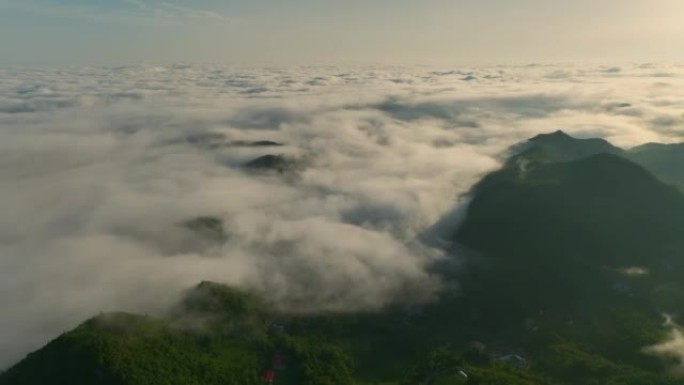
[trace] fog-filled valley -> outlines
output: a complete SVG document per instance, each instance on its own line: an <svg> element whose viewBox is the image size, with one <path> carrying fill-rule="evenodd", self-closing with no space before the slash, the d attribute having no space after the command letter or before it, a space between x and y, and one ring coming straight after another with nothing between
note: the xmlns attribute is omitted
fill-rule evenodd
<svg viewBox="0 0 684 385"><path fill-rule="evenodd" d="M482 328L487 330L486 314L498 319L491 327L506 335L505 318L524 320L527 329L580 322L579 307L601 314L599 303L577 304L596 285L640 298L634 303L602 293L593 296L639 314L635 321L668 333L634 337L646 353L682 359L681 336L672 320L660 319L662 312L678 312L666 299L681 295L672 275L680 267L677 259L655 262L655 255L683 253L676 240L684 205L680 196L682 147L684 66L657 64L541 65L458 68L396 67L301 67L256 69L184 65L100 68L0 70L0 298L0 370L11 367L29 353L98 314L121 311L162 318L174 313L190 289L207 280L255 295L278 317L301 317L287 325L293 330L324 330L336 344L343 338L306 317L340 317L350 325L392 323L396 309L426 309L422 328L439 330L440 301L455 301ZM546 275L556 302L568 308L557 312L541 286L522 287L514 278L532 271ZM658 360L642 365L634 355L614 356L622 344L592 354L659 373ZM495 275L470 274L479 254L504 260ZM505 307L512 302L493 293L508 289L531 306ZM535 259L567 250L567 266ZM568 374L552 371L553 362L539 362L541 374L563 379ZM563 320L542 320L528 315L542 307ZM646 283L626 283L618 276L650 275ZM548 222L527 223L526 214L541 218L549 211ZM492 303L492 308L466 303L471 298ZM579 212L590 223L572 227ZM575 141L571 138L604 138L608 142ZM602 371L618 370L618 365L605 361ZM559 331L563 338L592 338ZM682 372L676 365L664 365L663 371ZM564 207L549 210L545 198ZM552 223L569 223L567 228L550 229ZM529 247L533 234L539 236L538 246ZM452 338L476 339L482 332ZM440 337L417 334L426 342ZM577 276L590 283L577 288ZM529 259L502 258L517 253ZM356 315L385 319L355 320ZM646 293L656 293L647 305Z"/></svg>

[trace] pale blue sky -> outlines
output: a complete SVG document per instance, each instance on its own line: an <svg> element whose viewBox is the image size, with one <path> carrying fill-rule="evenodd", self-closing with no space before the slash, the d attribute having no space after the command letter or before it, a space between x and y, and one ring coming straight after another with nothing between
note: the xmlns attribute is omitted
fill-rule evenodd
<svg viewBox="0 0 684 385"><path fill-rule="evenodd" d="M152 64L187 63L264 64L481 64L569 61L684 61L684 1L678 0L274 0L0 0L0 65L63 65L148 63Z"/></svg>

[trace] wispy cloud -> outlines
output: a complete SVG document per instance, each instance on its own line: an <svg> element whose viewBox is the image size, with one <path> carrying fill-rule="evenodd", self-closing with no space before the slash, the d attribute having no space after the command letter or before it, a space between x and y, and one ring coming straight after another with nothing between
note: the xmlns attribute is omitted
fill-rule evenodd
<svg viewBox="0 0 684 385"><path fill-rule="evenodd" d="M121 0L122 2L136 7L147 14L154 17L170 20L185 20L190 21L195 20L221 22L224 23L235 23L237 20L215 11L178 5L173 3L160 1L128 0Z"/></svg>
<svg viewBox="0 0 684 385"><path fill-rule="evenodd" d="M96 22L121 23L145 25L155 24L180 25L197 23L230 24L238 23L238 20L215 11L182 6L167 2L132 0L120 0L123 5L121 10L107 10L94 6L60 5L53 3L41 1L0 0L0 8L8 8L21 11L63 18L78 19Z"/></svg>
<svg viewBox="0 0 684 385"><path fill-rule="evenodd" d="M214 11L192 8L164 2L165 3L158 3L157 6L156 11L161 11L173 18L181 18L189 20L204 20L231 23L236 22L236 20L220 13Z"/></svg>

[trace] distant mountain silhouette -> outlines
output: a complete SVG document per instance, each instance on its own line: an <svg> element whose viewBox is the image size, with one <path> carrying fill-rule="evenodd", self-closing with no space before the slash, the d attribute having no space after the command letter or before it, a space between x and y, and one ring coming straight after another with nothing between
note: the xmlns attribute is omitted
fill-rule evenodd
<svg viewBox="0 0 684 385"><path fill-rule="evenodd" d="M259 157L247 162L242 166L244 170L252 172L276 172L280 174L288 174L295 173L302 170L304 167L304 162L300 160L281 155L268 154Z"/></svg>
<svg viewBox="0 0 684 385"><path fill-rule="evenodd" d="M680 187L684 187L684 143L670 144L650 143L630 149L626 154L627 158L647 168L664 181L676 185Z"/></svg>
<svg viewBox="0 0 684 385"><path fill-rule="evenodd" d="M560 130L552 133L541 134L513 147L510 152L514 155L526 153L528 157L535 151L539 159L544 158L548 161L568 161L580 159L593 155L604 153L620 155L644 167L663 181L684 188L684 143L672 144L649 143L626 150L621 149L600 138L577 139Z"/></svg>
<svg viewBox="0 0 684 385"><path fill-rule="evenodd" d="M172 143L187 143L201 148L214 149L218 149L232 147L277 147L282 146L285 144L269 140L258 140L254 141L240 140L229 140L226 134L214 132L208 132L206 133L200 133L189 135L182 139L172 141Z"/></svg>

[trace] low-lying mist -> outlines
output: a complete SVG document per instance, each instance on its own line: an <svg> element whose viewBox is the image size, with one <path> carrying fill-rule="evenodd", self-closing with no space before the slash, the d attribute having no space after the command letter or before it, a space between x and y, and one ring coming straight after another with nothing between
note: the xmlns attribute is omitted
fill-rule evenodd
<svg viewBox="0 0 684 385"><path fill-rule="evenodd" d="M0 288L0 369L100 311L122 310L153 314L166 310L184 290L206 279L257 291L281 309L304 312L373 310L400 301L431 300L443 285L428 269L439 258L459 258L419 243L420 235L452 210L479 176L499 166L499 156L507 147L534 134L561 129L579 136L602 136L623 147L651 141L678 141L684 95L679 67L628 66L615 73L600 68L536 66L437 71L420 68L303 68L244 71L237 68L183 67L86 68L75 70L0 70ZM244 165L264 155L277 155L253 168Z"/></svg>

